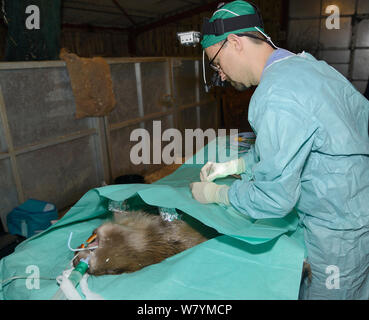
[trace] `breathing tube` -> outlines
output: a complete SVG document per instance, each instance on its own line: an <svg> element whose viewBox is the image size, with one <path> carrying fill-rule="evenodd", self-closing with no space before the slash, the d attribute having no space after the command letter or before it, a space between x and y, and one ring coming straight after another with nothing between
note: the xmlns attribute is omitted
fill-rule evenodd
<svg viewBox="0 0 369 320"><path fill-rule="evenodd" d="M81 296L76 289L80 284L82 292L85 296L87 300L102 300L101 296L89 290L87 282L88 275L87 272L89 268L89 263L91 255L89 255L85 258L81 258L79 262L75 268L67 269L56 279L60 287L51 300L82 300ZM68 242L68 247L70 251L77 252L87 250L91 251L99 247L97 246L88 246L90 244L95 240L96 234L89 237L87 241L87 246L84 243L79 248L75 249L71 248L70 244L73 233L71 231ZM78 255L76 255L71 262L75 259Z"/></svg>
<svg viewBox="0 0 369 320"><path fill-rule="evenodd" d="M87 271L89 267L88 261L89 263L90 255L85 259L81 259L77 266L70 272L69 276L64 272L61 280L59 289L52 298L52 300L64 300L71 299L75 300L80 298L80 296L75 296L74 290L79 284L82 278Z"/></svg>

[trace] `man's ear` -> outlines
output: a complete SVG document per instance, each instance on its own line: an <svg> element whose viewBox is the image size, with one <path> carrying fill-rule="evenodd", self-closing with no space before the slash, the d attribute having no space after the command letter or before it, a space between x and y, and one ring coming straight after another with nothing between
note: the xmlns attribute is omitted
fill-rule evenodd
<svg viewBox="0 0 369 320"><path fill-rule="evenodd" d="M233 34L229 34L227 37L227 41L238 51L242 51L243 49L244 43L242 41L242 37L238 37L237 35Z"/></svg>

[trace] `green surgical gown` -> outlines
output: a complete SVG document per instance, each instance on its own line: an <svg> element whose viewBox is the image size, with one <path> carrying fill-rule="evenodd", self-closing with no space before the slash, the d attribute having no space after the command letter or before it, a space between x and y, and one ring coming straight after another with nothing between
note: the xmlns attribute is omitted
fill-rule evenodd
<svg viewBox="0 0 369 320"><path fill-rule="evenodd" d="M247 168L241 179L234 182L229 189L229 198L231 205L239 211L256 219L284 217L295 208L299 216L299 222L304 231L307 260L311 264L312 276L311 282L306 279L300 289L300 299L369 299L369 142L368 133L369 101L353 87L351 83L336 70L323 61L319 61L309 54L304 52L275 62L266 68L249 105L249 121L257 136L255 145L244 158Z"/></svg>

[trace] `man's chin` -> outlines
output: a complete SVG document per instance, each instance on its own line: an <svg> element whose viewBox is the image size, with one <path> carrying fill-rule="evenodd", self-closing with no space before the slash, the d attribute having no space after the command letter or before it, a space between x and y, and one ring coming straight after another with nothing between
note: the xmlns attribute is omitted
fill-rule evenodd
<svg viewBox="0 0 369 320"><path fill-rule="evenodd" d="M250 88L250 87L245 86L243 83L233 81L229 81L232 86L238 91L244 91Z"/></svg>

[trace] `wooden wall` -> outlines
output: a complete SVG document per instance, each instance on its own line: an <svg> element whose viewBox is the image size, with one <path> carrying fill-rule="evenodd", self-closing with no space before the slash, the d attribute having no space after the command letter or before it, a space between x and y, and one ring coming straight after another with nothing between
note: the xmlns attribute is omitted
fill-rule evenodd
<svg viewBox="0 0 369 320"><path fill-rule="evenodd" d="M129 52L129 34L124 31L94 28L90 29L82 28L63 27L61 34L61 46L82 57L86 57L101 56L105 57L150 56L201 56L201 46L194 47L196 48L180 46L175 33L192 30L201 31L204 17L211 17L212 11L201 13L185 19L150 30L140 34L134 39L136 49L134 54ZM287 25L283 21L288 22L288 7L287 0L254 0L253 2L258 6L263 16L266 31L276 44L283 47L286 39ZM5 41L6 29L0 24L0 60L3 60L5 48Z"/></svg>
<svg viewBox="0 0 369 320"><path fill-rule="evenodd" d="M211 17L213 11L208 11L170 24L150 30L139 35L136 40L136 56L200 56L202 51L200 46L194 48L181 46L176 37L176 32L191 31L191 30L202 31L203 17ZM288 18L288 8L286 0L253 0L260 10L263 17L266 32L273 40L275 44L283 46L285 43L287 35L287 25L283 21L287 22Z"/></svg>
<svg viewBox="0 0 369 320"><path fill-rule="evenodd" d="M202 25L203 17L210 17L213 12L206 12L193 16L193 17L181 20L175 23L168 24L148 31L138 35L136 42L136 55L139 56L200 56L202 51L201 46L193 47L187 47L180 45L176 35L177 32L192 31L201 31Z"/></svg>
<svg viewBox="0 0 369 320"><path fill-rule="evenodd" d="M125 33L117 31L110 31L106 30L100 31L97 29L91 30L79 29L64 27L62 30L61 43L61 47L69 50L70 52L75 53L79 56L84 57L91 57L95 56L108 57L124 57L129 56L128 51L128 37Z"/></svg>

